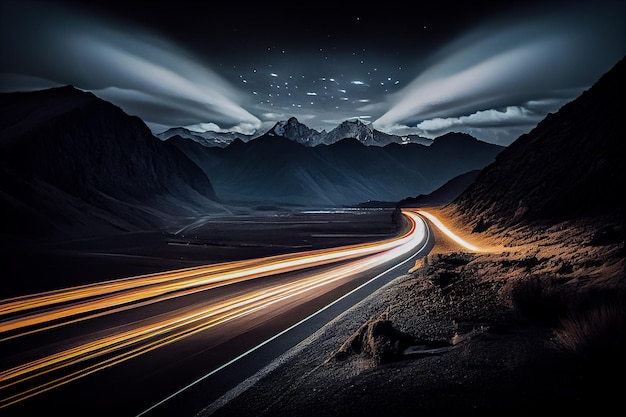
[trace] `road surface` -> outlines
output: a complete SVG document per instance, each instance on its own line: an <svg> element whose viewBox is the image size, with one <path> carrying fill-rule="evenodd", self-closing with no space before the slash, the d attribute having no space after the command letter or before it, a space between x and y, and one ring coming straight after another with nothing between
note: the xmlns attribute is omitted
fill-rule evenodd
<svg viewBox="0 0 626 417"><path fill-rule="evenodd" d="M406 226L398 237L377 242L224 263L127 278L19 297L0 301L0 413L8 415L33 415L44 410L68 416L108 414L119 416L162 415L193 415L210 402L385 283L411 269L415 259L428 253L433 244L428 227L418 214L406 210Z"/></svg>

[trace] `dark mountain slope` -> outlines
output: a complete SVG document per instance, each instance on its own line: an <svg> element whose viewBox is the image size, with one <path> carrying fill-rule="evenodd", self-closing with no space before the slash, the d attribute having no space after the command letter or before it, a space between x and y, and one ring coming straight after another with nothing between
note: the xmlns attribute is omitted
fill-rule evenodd
<svg viewBox="0 0 626 417"><path fill-rule="evenodd" d="M225 148L204 148L190 140L175 138L167 140L184 152L209 174L219 196L226 201L232 201L253 203L266 202L312 206L338 206L359 204L368 201L398 201L409 196L433 191L455 176L470 170L479 169L493 161L502 147L481 142L467 135L456 141L444 139L437 145L426 146L417 144L390 144L386 146L367 146L355 138L344 139L330 145L306 146L274 134L262 136L249 142L235 141Z"/></svg>
<svg viewBox="0 0 626 417"><path fill-rule="evenodd" d="M463 133L451 132L435 139L432 145L425 147L418 147L418 145L402 145L392 144L385 147L386 151L395 159L404 165L415 166L419 174L438 179L436 185L426 192L431 192L456 176L469 171L482 168L495 160L496 155L505 148L485 142Z"/></svg>
<svg viewBox="0 0 626 417"><path fill-rule="evenodd" d="M187 215L208 210L215 205L216 195L206 175L177 148L154 137L142 120L127 115L119 108L88 93L69 87L64 87L34 92L1 94L0 101L2 115L0 138L2 173L1 202L7 212L9 227L4 231L19 235L29 231L33 234L42 235L52 232L70 235L112 230L156 227L163 224L167 216Z"/></svg>
<svg viewBox="0 0 626 417"><path fill-rule="evenodd" d="M424 194L414 197L409 197L398 202L397 207L414 207L439 206L448 204L456 198L474 182L481 170L472 170L451 179L442 186L429 194Z"/></svg>
<svg viewBox="0 0 626 417"><path fill-rule="evenodd" d="M624 106L626 71L626 57L618 63L578 98L562 107L557 113L549 115L530 132L520 137L498 155L495 162L484 168L477 179L452 205L470 219L483 218L506 225L524 220L531 221L549 218L581 217L605 214L626 214L623 192L626 188L626 172L624 165L626 158L626 124L624 120Z"/></svg>

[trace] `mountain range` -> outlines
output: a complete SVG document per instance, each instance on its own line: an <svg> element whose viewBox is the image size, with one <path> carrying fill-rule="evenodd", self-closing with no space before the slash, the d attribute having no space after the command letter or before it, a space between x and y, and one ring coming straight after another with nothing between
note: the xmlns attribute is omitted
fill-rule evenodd
<svg viewBox="0 0 626 417"><path fill-rule="evenodd" d="M132 230L151 230L175 226L180 219L230 212L235 206L261 204L323 206L352 205L372 200L396 201L407 196L431 191L458 174L481 168L493 160L502 147L485 143L463 134L451 134L435 139L431 145L389 143L384 146L365 146L379 134L360 122L345 122L331 132L337 137L354 134L358 137L339 140L329 145L305 146L306 136L294 136L296 131L311 132L292 118L281 132L279 123L265 135L244 140L238 137L225 147L207 146L198 137L190 140L177 135L165 140L155 137L141 119L127 114L118 107L87 92L67 86L38 91L0 94L0 106L3 116L0 123L1 175L0 203L8 220L2 233L17 236L55 236L76 237ZM292 140L277 134L288 134Z"/></svg>
<svg viewBox="0 0 626 417"><path fill-rule="evenodd" d="M209 147L224 147L230 144L236 139L247 141L253 139L254 135L246 135L235 132L224 132L206 131L202 132L192 131L183 127L174 127L156 135L159 139L166 140L175 136L179 136L184 138L193 140L201 145Z"/></svg>
<svg viewBox="0 0 626 417"><path fill-rule="evenodd" d="M333 129L327 132L323 130L320 132L310 128L298 121L294 116L285 121L278 122L264 135L275 136L281 136L301 144L312 147L320 145L330 145L347 138L352 138L367 146L385 146L394 143L400 144L417 143L424 145L428 145L432 144L433 140L414 135L401 136L385 133L375 129L369 124L365 124L360 119L350 120L346 120Z"/></svg>
<svg viewBox="0 0 626 417"><path fill-rule="evenodd" d="M527 220L611 212L626 213L620 194L626 187L624 139L626 133L622 115L624 59L581 96L545 118L537 127L505 148L477 140L467 134L449 133L433 140L431 145L388 143L376 138L375 131L359 121L345 122L331 131L354 136L312 145L312 131L293 118L256 138L236 138L220 148L176 135L164 140L154 136L140 118L130 116L114 105L70 86L38 91L0 94L0 143L1 179L0 198L5 220L2 233L17 236L82 236L131 230L152 230L175 224L177 219L226 213L239 204L328 206L357 205L370 201L397 202L407 205L429 202L450 203L473 224L510 224Z"/></svg>
<svg viewBox="0 0 626 417"><path fill-rule="evenodd" d="M246 135L234 132L217 132L211 131L197 132L181 127L172 128L155 135L164 141L175 136L193 140L206 147L225 147L237 139L247 142L252 139L265 135L283 137L310 147L321 145L330 145L347 138L353 138L368 146L383 146L393 143L403 144L414 143L425 145L431 145L434 140L415 135L406 135L402 136L385 133L375 129L369 124L364 123L360 120L346 120L330 131L317 131L298 121L294 116L287 120L277 122L269 131L250 135Z"/></svg>
<svg viewBox="0 0 626 417"><path fill-rule="evenodd" d="M224 148L203 146L194 141L177 136L172 137L166 141L178 148L199 166L210 177L217 194L225 201L233 203L272 205L297 205L319 207L356 205L370 200L395 202L408 196L431 192L455 176L481 168L494 160L503 147L477 140L469 135L460 133L449 133L434 140L432 146L393 143L383 146L366 146L358 138L345 138L329 145L306 146L295 140L278 135L281 131L272 130L265 134L247 142L238 139Z"/></svg>

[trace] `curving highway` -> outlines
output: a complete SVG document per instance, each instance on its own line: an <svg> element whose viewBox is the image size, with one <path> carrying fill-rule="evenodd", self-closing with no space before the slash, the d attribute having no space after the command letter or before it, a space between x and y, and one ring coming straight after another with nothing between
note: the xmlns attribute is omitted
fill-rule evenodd
<svg viewBox="0 0 626 417"><path fill-rule="evenodd" d="M376 242L211 265L132 277L8 299L0 300L0 413L26 414L45 409L66 415L95 414L101 411L130 416L167 414L169 408L191 415L251 373L389 280L407 271L412 265L411 260L426 254L432 244L429 228L416 212L403 211L407 223L398 237Z"/></svg>

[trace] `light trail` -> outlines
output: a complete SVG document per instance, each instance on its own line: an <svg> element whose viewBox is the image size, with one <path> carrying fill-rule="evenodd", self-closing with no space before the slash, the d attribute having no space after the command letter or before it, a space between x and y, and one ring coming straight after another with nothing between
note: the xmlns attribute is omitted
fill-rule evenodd
<svg viewBox="0 0 626 417"><path fill-rule="evenodd" d="M404 245L414 232L416 222L412 220L411 230L402 236L378 242L354 245L336 248L281 255L250 260L231 262L146 275L93 284L9 299L0 303L0 334L48 322L57 322L54 326L64 325L58 320L83 314L91 314L81 320L100 316L94 312L133 303L142 302L142 306L148 303L153 303L243 281L276 274L353 259ZM20 316L1 318L7 315L37 309L43 310ZM52 305L60 305L53 309L43 309ZM17 335L9 335L4 338L13 338ZM22 334L31 334L36 329Z"/></svg>
<svg viewBox="0 0 626 417"><path fill-rule="evenodd" d="M466 241L455 234L444 225L438 218L431 214L425 211L421 210L417 210L416 213L427 218L430 221L445 234L460 245L472 251L479 252L483 251L480 248Z"/></svg>
<svg viewBox="0 0 626 417"><path fill-rule="evenodd" d="M195 380L166 397L140 413L135 417L140 417L146 414L185 391L224 369L257 350L268 344L312 318L328 309L390 272L414 259L426 245L428 241L429 230L421 223L425 237L423 242L423 246L409 257L387 269L338 298L304 318L246 351Z"/></svg>
<svg viewBox="0 0 626 417"><path fill-rule="evenodd" d="M0 372L0 391L11 390L0 398L0 408L6 407L103 369L233 320L259 312L279 303L294 301L312 291L342 280L346 280L373 267L406 255L417 248L424 239L426 226L416 214L406 212L411 225L409 232L397 238L366 244L240 262L221 264L215 268L190 268L169 273L137 277L143 284L134 286L131 279L111 281L98 285L69 288L66 293L59 291L41 294L41 304L36 297L19 297L27 306L46 306L47 310L33 315L40 321L54 320L89 311L89 308L106 309L104 302L130 303L141 299L141 305L170 298L165 293L174 291L173 296L181 296L208 289L213 284L225 285L232 282L333 263L341 264L326 267L326 271L307 274L304 278L268 287L184 311L172 311L165 315L153 317L129 325L106 336L101 336ZM88 299L71 306L52 306L56 294L66 301L90 296L92 290L104 296L95 300ZM8 320L12 325L3 328L20 329L13 322L29 316ZM214 270L216 276L206 275L206 269ZM19 311L19 306L14 304L7 310ZM4 304L20 303L15 298ZM105 292L112 289L116 291L112 295ZM183 278L187 273L194 278ZM88 317L106 314L101 312ZM204 271L199 278L199 269ZM247 265L238 270L240 264Z"/></svg>
<svg viewBox="0 0 626 417"><path fill-rule="evenodd" d="M314 277L233 298L206 308L200 308L188 313L90 342L22 365L0 373L0 380L5 388L61 370L66 367L72 366L114 353L100 362L17 395L6 399L8 401L17 401L48 390L111 365L136 356L231 320L265 309L278 302L283 301L325 284L329 284L361 269L358 265L339 269L328 275L319 275ZM362 266L372 264L371 260Z"/></svg>

